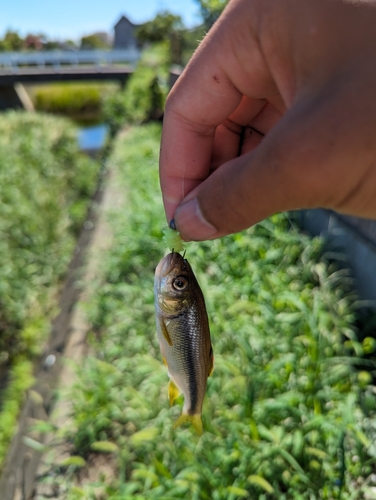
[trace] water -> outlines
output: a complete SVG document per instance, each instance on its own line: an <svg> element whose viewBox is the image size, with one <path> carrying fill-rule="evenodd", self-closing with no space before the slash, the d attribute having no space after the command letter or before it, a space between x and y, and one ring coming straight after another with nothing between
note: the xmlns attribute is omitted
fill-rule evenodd
<svg viewBox="0 0 376 500"><path fill-rule="evenodd" d="M81 150L87 152L94 153L100 150L104 145L107 137L108 131L108 126L104 124L100 124L95 126L85 127L81 128L78 133L78 140L79 146Z"/></svg>

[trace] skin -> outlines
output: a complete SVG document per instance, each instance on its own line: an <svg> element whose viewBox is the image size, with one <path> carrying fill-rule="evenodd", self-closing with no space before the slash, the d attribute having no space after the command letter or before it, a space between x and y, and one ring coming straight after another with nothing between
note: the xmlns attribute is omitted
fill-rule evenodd
<svg viewBox="0 0 376 500"><path fill-rule="evenodd" d="M176 226L185 240L212 239L242 230L277 212L302 208L322 207L357 216L376 219L376 1L365 0L232 0L220 18L206 36L170 93L166 104L160 158L160 179L167 220L175 218Z"/></svg>

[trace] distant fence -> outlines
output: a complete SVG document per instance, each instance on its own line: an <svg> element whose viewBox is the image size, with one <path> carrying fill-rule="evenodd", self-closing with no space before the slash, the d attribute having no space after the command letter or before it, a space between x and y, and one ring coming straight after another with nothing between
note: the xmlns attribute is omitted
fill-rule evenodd
<svg viewBox="0 0 376 500"><path fill-rule="evenodd" d="M123 63L132 64L137 62L140 56L140 51L135 48L133 49L115 49L110 51L102 50L95 50L63 51L59 50L55 51L21 52L14 52L0 53L0 73L8 73L17 74L21 68L30 67L43 69L47 67L60 68L60 66L70 66L89 65L98 67L119 64Z"/></svg>

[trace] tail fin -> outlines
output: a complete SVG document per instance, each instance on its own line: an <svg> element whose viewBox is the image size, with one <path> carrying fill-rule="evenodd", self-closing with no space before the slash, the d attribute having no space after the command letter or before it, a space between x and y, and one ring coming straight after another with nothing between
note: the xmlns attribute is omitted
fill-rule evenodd
<svg viewBox="0 0 376 500"><path fill-rule="evenodd" d="M195 429L198 435L201 436L203 432L203 426L201 416L201 414L197 414L191 415L182 413L180 416L177 420L174 425L174 428L178 427L183 424L187 422L191 423Z"/></svg>

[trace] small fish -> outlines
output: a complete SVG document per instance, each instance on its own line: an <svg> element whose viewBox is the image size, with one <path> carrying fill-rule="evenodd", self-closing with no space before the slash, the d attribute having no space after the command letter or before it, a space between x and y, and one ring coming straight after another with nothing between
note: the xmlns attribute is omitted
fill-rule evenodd
<svg viewBox="0 0 376 500"><path fill-rule="evenodd" d="M188 261L177 252L172 252L161 260L156 269L154 287L156 315L158 337L163 361L167 366L170 379L168 390L168 394L171 406L181 392L184 396L184 407L181 415L175 423L175 427L190 421L200 436L203 430L201 416L203 401L205 393L207 378L213 371L213 352L211 344L208 318L203 295L196 278Z"/></svg>

